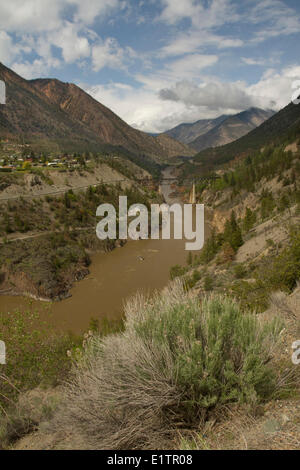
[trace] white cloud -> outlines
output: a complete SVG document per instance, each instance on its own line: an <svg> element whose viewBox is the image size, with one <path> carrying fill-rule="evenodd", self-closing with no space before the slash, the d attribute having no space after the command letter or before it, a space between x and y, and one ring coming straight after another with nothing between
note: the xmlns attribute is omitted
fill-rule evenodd
<svg viewBox="0 0 300 470"><path fill-rule="evenodd" d="M230 22L237 21L239 17L231 0L213 0L206 5L205 7L204 2L200 2L195 0L162 0L163 10L158 20L171 24L175 24L185 18L188 18L194 26L199 27L200 24L204 29L208 29L225 24L225 23Z"/></svg>
<svg viewBox="0 0 300 470"><path fill-rule="evenodd" d="M264 57L266 58L260 57L261 58L242 57L241 59L244 64L251 66L263 66L265 67L277 64L281 63L280 62L280 57L281 53L277 52L277 53L270 57Z"/></svg>
<svg viewBox="0 0 300 470"><path fill-rule="evenodd" d="M23 62L16 62L12 64L12 69L18 74L24 78L29 79L33 79L37 77L46 77L52 67L57 68L61 65L59 60L51 57L48 61L41 59L36 59L32 62L27 61L22 63Z"/></svg>
<svg viewBox="0 0 300 470"><path fill-rule="evenodd" d="M290 102L293 93L292 82L300 78L300 66L295 65L285 68L279 72L272 69L265 72L259 82L247 88L247 92L254 97L256 105L260 107L269 108L279 110Z"/></svg>
<svg viewBox="0 0 300 470"><path fill-rule="evenodd" d="M300 17L294 9L289 7L286 3L280 0L261 0L255 3L252 9L248 14L248 22L258 25L262 22L263 26L262 28L254 34L253 42L260 42L272 37L285 35L289 35L300 32Z"/></svg>
<svg viewBox="0 0 300 470"><path fill-rule="evenodd" d="M150 90L144 88L138 89L123 84L116 83L108 85L99 85L91 87L87 85L81 85L85 90L101 103L108 107L132 126L141 130L149 132L161 132L184 120L196 120L198 115L191 110L187 110L186 106L182 103L168 102L163 103L157 94Z"/></svg>
<svg viewBox="0 0 300 470"><path fill-rule="evenodd" d="M32 44L26 36L21 37L19 41L15 42L12 38L10 34L9 34L4 31L0 31L0 61L7 65L11 65L14 60L22 53L30 53L32 50Z"/></svg>
<svg viewBox="0 0 300 470"><path fill-rule="evenodd" d="M209 88L203 86L203 91L204 101L199 101L198 87L194 84L194 95L192 94L191 85L192 84L188 83L180 85L182 98L178 99L162 100L158 93L154 92L150 85L157 86L158 82L153 82L147 81L148 84L139 89L126 85L117 83L106 85L99 85L91 87L87 85L81 85L84 89L100 102L112 110L132 126L141 130L149 132L162 132L175 126L183 122L194 122L200 119L214 118L222 114L233 114L250 107L255 104L251 96L247 93L246 84L218 84L218 95L220 102L216 102L215 90L211 88L209 93ZM228 98L223 98L225 93ZM179 93L179 86L177 90Z"/></svg>
<svg viewBox="0 0 300 470"><path fill-rule="evenodd" d="M98 44L94 45L92 49L92 63L94 71L98 71L105 67L116 69L126 69L128 62L137 57L134 51L129 47L123 48L119 45L118 41L114 38L108 38L103 41L99 39Z"/></svg>
<svg viewBox="0 0 300 470"><path fill-rule="evenodd" d="M245 64L250 65L257 65L264 66L266 65L266 61L263 59L258 59L242 57L242 60Z"/></svg>
<svg viewBox="0 0 300 470"><path fill-rule="evenodd" d="M289 7L280 0L249 0L244 8L237 12L238 4L230 0L213 0L206 3L193 0L161 0L164 8L158 20L174 26L184 19L189 19L191 25L183 32L178 28L166 45L161 48L160 57L166 57L194 52L198 51L205 46L213 46L219 49L242 47L246 42L240 38L241 25L247 25L246 32L249 24L253 24L256 29L247 43L256 43L261 42L269 38L284 35L289 35L300 32L300 17L294 9ZM224 35L221 28L230 23L238 26L237 32L238 38L234 34L234 30L229 34Z"/></svg>
<svg viewBox="0 0 300 470"><path fill-rule="evenodd" d="M58 47L61 51L62 57L66 63L73 63L88 58L91 54L90 42L98 39L97 33L86 27L100 17L104 18L108 13L117 9L121 12L126 6L126 2L118 0L87 0L83 2L79 0L10 0L0 2L0 30L2 30L0 38L0 52L3 62L9 65L17 59L18 69L27 71L27 76L35 71L43 71L51 65L55 66L59 63L54 60L52 46ZM25 36L27 43L31 42L31 50L40 57L34 59L31 64L20 55L21 51L26 52L22 44ZM12 41L10 33L14 33L17 38ZM69 20L65 20L67 11Z"/></svg>
<svg viewBox="0 0 300 470"><path fill-rule="evenodd" d="M144 88L152 92L157 93L163 88L166 88L178 81L178 77L185 79L200 79L203 74L203 70L217 63L219 59L217 55L201 54L190 54L175 60L167 62L164 67L162 67L156 72L140 74L135 75L135 80L142 84Z"/></svg>
<svg viewBox="0 0 300 470"><path fill-rule="evenodd" d="M179 33L170 41L164 46L163 46L159 52L160 57L178 56L197 51L206 46L214 46L220 49L241 47L243 45L243 41L238 38L230 38L214 34L207 31L197 30L192 30L186 33Z"/></svg>
<svg viewBox="0 0 300 470"><path fill-rule="evenodd" d="M198 51L204 46L215 46L220 49L243 46L243 42L240 38L236 38L220 34L216 34L215 30L223 25L239 21L240 16L231 0L213 0L205 6L204 2L198 2L194 0L161 0L164 8L158 20L171 24L179 23L183 19L189 19L192 26L185 31L178 30L168 42L165 46L162 47L159 53L161 57L175 56Z"/></svg>
<svg viewBox="0 0 300 470"><path fill-rule="evenodd" d="M185 56L166 65L165 69L167 73L173 77L181 76L183 78L191 78L197 76L201 73L203 69L213 65L218 62L218 56L216 55L195 54L185 55Z"/></svg>
<svg viewBox="0 0 300 470"><path fill-rule="evenodd" d="M47 38L47 44L51 44L56 46L61 49L63 57L66 63L72 63L80 59L85 58L90 56L90 45L88 39L84 36L79 33L77 26L66 21L61 30L50 33Z"/></svg>
<svg viewBox="0 0 300 470"><path fill-rule="evenodd" d="M11 37L4 31L0 31L0 61L9 65L16 55L17 55L18 51L17 47L14 44Z"/></svg>
<svg viewBox="0 0 300 470"><path fill-rule="evenodd" d="M132 126L148 132L162 132L184 122L194 122L200 119L214 118L222 114L233 114L253 106L262 108L279 110L290 102L293 91L292 82L300 78L300 66L295 65L281 70L268 69L256 84L250 85L242 81L238 81L231 83L223 83L215 77L210 80L206 80L200 83L184 80L176 83L175 77L176 65L173 71L166 68L157 74L139 75L134 77L143 85L139 88L120 83L105 85L98 85L94 87L84 86L86 90L99 101L111 109Z"/></svg>
<svg viewBox="0 0 300 470"><path fill-rule="evenodd" d="M241 110L253 106L254 103L252 97L248 95L245 90L246 86L243 82L228 83L214 82L206 83L199 85L189 81L180 81L170 88L160 90L159 96L162 100L166 100L180 102L184 103L186 106L205 107L212 111L221 111L225 109Z"/></svg>
<svg viewBox="0 0 300 470"><path fill-rule="evenodd" d="M188 18L192 19L194 15L198 14L199 10L202 9L201 5L197 5L191 0L182 0L179 2L175 0L161 0L164 7L159 19L169 24L174 24L184 18Z"/></svg>
<svg viewBox="0 0 300 470"><path fill-rule="evenodd" d="M125 5L125 1L115 0L16 0L10 0L8 1L1 1L0 6L0 28L8 31L32 33L57 30L62 25L66 15L67 8L73 7L73 12L72 21L81 23L84 25L92 24L100 15L104 17L110 12L116 9L122 10Z"/></svg>
<svg viewBox="0 0 300 470"><path fill-rule="evenodd" d="M0 28L9 31L21 33L29 33L55 30L61 22L61 15L65 5L65 1L55 0L11 0L0 2Z"/></svg>
<svg viewBox="0 0 300 470"><path fill-rule="evenodd" d="M185 105L187 109L198 110L198 115L197 119L203 118L209 114L215 114L212 118L220 114L227 114L230 112L238 112L253 106L268 109L280 110L290 102L293 92L292 83L300 78L300 66L295 66L286 67L280 71L269 69L264 73L258 82L249 86L245 82L223 83L219 81L214 81L203 83L199 85L193 82L187 81L181 81L168 88L160 89L159 96L163 101L180 103Z"/></svg>
<svg viewBox="0 0 300 470"><path fill-rule="evenodd" d="M78 22L82 22L85 24L93 24L99 15L104 16L114 9L118 8L122 8L123 3L118 0L84 0L86 1L78 0L67 0L67 4L68 3L77 7L76 12L74 16L74 21Z"/></svg>

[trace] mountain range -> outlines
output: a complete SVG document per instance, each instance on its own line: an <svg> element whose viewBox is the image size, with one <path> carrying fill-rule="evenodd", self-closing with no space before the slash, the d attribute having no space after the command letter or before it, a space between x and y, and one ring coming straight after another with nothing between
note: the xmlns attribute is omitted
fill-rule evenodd
<svg viewBox="0 0 300 470"><path fill-rule="evenodd" d="M228 144L213 148L208 148L201 151L194 157L195 161L201 162L208 165L221 164L228 162L238 157L247 155L252 152L259 150L269 145L279 145L283 144L288 140L294 139L295 141L299 141L300 127L300 105L289 103L288 105L275 114L244 136Z"/></svg>
<svg viewBox="0 0 300 470"><path fill-rule="evenodd" d="M6 83L6 105L0 105L0 138L10 138L31 143L41 149L69 152L102 151L113 152L114 150L124 153L141 165L165 162L174 157L194 157L208 163L228 161L240 153L263 145L266 140L270 141L300 121L300 106L291 104L274 115L274 111L251 108L235 115L223 115L215 119L200 120L191 124L182 124L159 135L151 135L133 128L110 110L74 84L62 82L56 79L46 79L26 80L0 63L0 79Z"/></svg>
<svg viewBox="0 0 300 470"><path fill-rule="evenodd" d="M21 77L0 63L0 79L6 83L6 105L0 105L0 137L5 138L17 137L62 150L75 152L88 150L99 151L112 146L120 148L139 156L148 156L158 161L177 156L193 156L196 152L192 149L168 136L154 137L131 127L108 108L97 101L73 83L64 83L56 79L48 79L26 80Z"/></svg>
<svg viewBox="0 0 300 470"><path fill-rule="evenodd" d="M245 135L275 114L273 110L264 110L257 108L251 108L235 115L222 115L215 119L200 120L192 124L185 123L165 132L169 136L199 151L212 147L217 147L231 142Z"/></svg>

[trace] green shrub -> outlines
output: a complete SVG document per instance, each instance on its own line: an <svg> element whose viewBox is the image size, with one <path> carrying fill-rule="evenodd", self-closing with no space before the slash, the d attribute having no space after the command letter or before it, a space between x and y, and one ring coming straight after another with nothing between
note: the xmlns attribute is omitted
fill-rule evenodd
<svg viewBox="0 0 300 470"><path fill-rule="evenodd" d="M170 268L170 279L173 280L177 277L183 276L187 271L187 268L180 265L175 265Z"/></svg>
<svg viewBox="0 0 300 470"><path fill-rule="evenodd" d="M245 216L243 220L243 228L245 232L248 232L254 225L256 221L256 214L251 209L247 207L246 210Z"/></svg>
<svg viewBox="0 0 300 470"><path fill-rule="evenodd" d="M230 289L232 294L237 298L243 308L253 310L257 312L263 312L268 306L268 301L269 293L263 280L259 279L250 282L243 280L239 280L232 284Z"/></svg>
<svg viewBox="0 0 300 470"><path fill-rule="evenodd" d="M204 279L204 290L207 291L211 291L213 288L213 278L208 274L207 274Z"/></svg>
<svg viewBox="0 0 300 470"><path fill-rule="evenodd" d="M241 279L241 278L245 277L245 276L247 272L246 267L241 264L236 264L238 265L234 266L234 274L237 279Z"/></svg>
<svg viewBox="0 0 300 470"><path fill-rule="evenodd" d="M276 203L273 196L272 192L271 192L267 190L263 190L261 197L261 215L262 219L264 219L270 216L275 208L276 207Z"/></svg>
<svg viewBox="0 0 300 470"><path fill-rule="evenodd" d="M50 433L55 430L76 436L77 448L123 449L150 448L154 445L162 446L163 440L179 422L186 426L206 419L207 411L231 403L245 403L254 404L271 397L276 387L278 370L272 367L272 359L282 326L275 320L271 323L260 323L255 315L242 312L238 304L229 298L217 296L200 301L185 293L181 284L176 282L161 294L147 300L139 295L131 300L126 306L125 332L104 338L92 336L82 357L74 368L72 378L66 385L64 402L49 427Z"/></svg>
<svg viewBox="0 0 300 470"><path fill-rule="evenodd" d="M291 293L300 278L300 233L299 226L292 229L290 236L289 245L275 258L271 264L270 263L261 270L260 274L263 279L268 289L279 290L283 290Z"/></svg>
<svg viewBox="0 0 300 470"><path fill-rule="evenodd" d="M203 408L207 408L213 405L234 401L249 402L266 398L272 391L275 385L273 372L263 364L269 355L268 349L270 342L276 341L276 335L281 330L281 325L276 321L262 327L259 323L255 315L243 313L235 301L226 297L215 296L204 300L201 305L197 299L185 297L176 300L173 304L160 297L153 303L145 304L143 313L137 313L136 318L130 318L130 312L125 326L132 329L140 338L171 350L177 377L177 384L183 393L183 401L181 406L193 409L196 413ZM178 285L172 295L178 295Z"/></svg>
<svg viewBox="0 0 300 470"><path fill-rule="evenodd" d="M198 257L198 260L200 264L206 264L208 263L214 258L221 246L222 241L221 240L221 236L216 235L214 230L213 230L211 235L205 242L203 248L200 253Z"/></svg>
<svg viewBox="0 0 300 470"><path fill-rule="evenodd" d="M243 243L242 235L241 230L237 221L236 218L234 211L232 211L231 214L230 220L227 220L225 224L225 230L224 228L223 238L224 242L228 242L234 251L235 253L238 249Z"/></svg>
<svg viewBox="0 0 300 470"><path fill-rule="evenodd" d="M185 287L187 290L192 289L201 278L201 275L199 271L198 270L194 270L192 275L185 278L184 284L185 282Z"/></svg>

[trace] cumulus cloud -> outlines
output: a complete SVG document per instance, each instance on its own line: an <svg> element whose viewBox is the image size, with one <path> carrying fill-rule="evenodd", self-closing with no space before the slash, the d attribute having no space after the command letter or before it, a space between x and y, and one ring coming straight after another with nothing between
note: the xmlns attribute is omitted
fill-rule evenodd
<svg viewBox="0 0 300 470"><path fill-rule="evenodd" d="M241 57L242 62L247 65L252 66L260 66L265 67L272 66L278 64L280 64L280 60L281 52L277 51L275 51L277 52L270 57L262 57L258 58L248 57Z"/></svg>
<svg viewBox="0 0 300 470"><path fill-rule="evenodd" d="M177 60L171 62L166 65L165 69L166 73L174 77L180 76L184 78L185 77L190 77L197 76L201 73L203 69L213 65L218 62L218 55L193 54L189 54Z"/></svg>
<svg viewBox="0 0 300 470"><path fill-rule="evenodd" d="M90 54L90 45L88 40L86 36L81 35L79 31L77 26L69 22L65 22L64 27L59 31L55 31L48 35L47 42L48 44L52 44L61 49L63 58L66 63L72 63L80 59L88 57Z"/></svg>
<svg viewBox="0 0 300 470"><path fill-rule="evenodd" d="M13 42L11 37L4 31L0 31L0 61L7 64L10 64L11 60L16 56L18 52L17 48Z"/></svg>
<svg viewBox="0 0 300 470"><path fill-rule="evenodd" d="M217 55L211 54L188 54L178 59L169 61L157 71L154 71L150 73L139 74L135 75L135 80L142 84L147 89L157 94L162 88L166 88L170 86L170 84L175 84L179 77L186 79L193 79L197 80L201 78L205 69L214 65L218 62L219 58Z"/></svg>
<svg viewBox="0 0 300 470"><path fill-rule="evenodd" d="M198 51L201 47L206 46L213 45L220 49L239 47L243 45L242 39L223 35L214 31L218 28L228 23L234 23L240 20L240 16L231 0L213 0L206 4L192 0L182 0L179 2L176 0L161 0L164 7L159 19L169 24L175 24L184 19L189 19L192 26L185 31L177 31L171 38L166 45L162 47L159 53L161 57L165 57L179 55Z"/></svg>
<svg viewBox="0 0 300 470"><path fill-rule="evenodd" d="M91 42L101 40L96 33L87 27L100 17L104 18L109 12L118 8L120 12L125 7L127 2L119 0L88 0L84 3L80 0L11 0L7 2L0 2L0 28L1 32L0 37L0 59L8 65L14 64L15 70L19 72L24 72L24 76L30 76L36 72L41 75L45 74L49 68L60 66L60 61L54 58L53 47L59 48L63 61L68 64L78 62L91 56ZM31 52L38 56L29 61L22 56L21 52ZM26 37L25 43L30 44L27 51L24 46L24 37Z"/></svg>
<svg viewBox="0 0 300 470"><path fill-rule="evenodd" d="M59 60L54 58L50 58L49 60L40 59L36 59L32 62L27 61L23 62L14 62L12 65L13 70L18 74L23 77L27 79L33 79L37 77L46 77L51 69L52 68L58 68L61 64Z"/></svg>
<svg viewBox="0 0 300 470"><path fill-rule="evenodd" d="M231 0L213 0L209 2L200 2L196 0L162 0L163 9L158 19L170 25L177 25L183 20L189 20L191 25L183 32L178 28L160 51L160 57L166 57L199 51L203 46L214 46L219 49L236 48L244 45L245 41L241 39L241 28L245 24L247 29L251 23L255 29L247 42L254 44L264 41L268 38L299 33L300 29L300 16L282 0L250 0L244 8L238 8L245 2L235 2ZM230 24L237 26L236 35L234 32L224 35L221 28Z"/></svg>
<svg viewBox="0 0 300 470"><path fill-rule="evenodd" d="M137 56L131 47L122 48L118 42L115 38L108 38L103 41L99 40L97 44L93 46L92 51L92 62L94 71L98 71L105 67L116 69L126 69L126 66L130 60L137 57Z"/></svg>
<svg viewBox="0 0 300 470"><path fill-rule="evenodd" d="M194 122L200 119L214 118L222 114L233 114L254 106L262 108L279 110L290 102L293 92L292 85L300 76L300 66L287 67L279 71L268 69L255 84L249 86L246 82L223 83L215 79L199 84L186 80L176 83L172 86L166 87L169 77L162 75L138 76L141 86L137 88L123 83L112 83L108 85L99 85L92 87L84 85L85 90L96 99L110 108L132 126L148 132L162 132L184 122ZM158 89L162 84L166 85L157 93Z"/></svg>
<svg viewBox="0 0 300 470"><path fill-rule="evenodd" d="M175 0L163 0L162 3L164 7L161 14L159 19L170 24L174 24L184 18L188 18L192 19L195 14L198 14L200 8L202 9L201 5L196 6L193 0L183 0L179 2Z"/></svg>
<svg viewBox="0 0 300 470"><path fill-rule="evenodd" d="M68 3L73 6L76 6L76 10L74 16L74 22L82 22L85 24L93 24L99 15L104 16L114 9L118 8L122 9L125 7L125 3L118 0L84 0L86 1L78 0L67 0L67 4Z"/></svg>
<svg viewBox="0 0 300 470"><path fill-rule="evenodd" d="M22 33L48 31L55 29L61 22L61 16L65 5L65 1L55 0L10 0L0 2L0 29L3 29L9 32L15 32Z"/></svg>
<svg viewBox="0 0 300 470"><path fill-rule="evenodd" d="M245 64L250 65L256 65L265 66L266 64L266 63L265 59L258 59L242 57L242 60Z"/></svg>
<svg viewBox="0 0 300 470"><path fill-rule="evenodd" d="M244 82L223 83L219 81L214 81L203 83L199 85L190 81L180 81L171 87L161 89L158 96L164 101L169 101L184 104L187 108L198 109L198 117L204 117L207 111L211 113L216 111L216 114L227 114L229 110L236 112L246 109L253 106L265 109L270 109L279 110L288 104L291 100L293 90L292 85L300 76L300 66L294 66L285 68L280 71L269 69L264 73L258 82L249 86Z"/></svg>
<svg viewBox="0 0 300 470"><path fill-rule="evenodd" d="M191 23L197 26L202 25L207 29L222 25L228 22L238 21L239 16L236 11L234 4L229 0L213 0L205 5L205 3L194 0L181 0L180 2L177 0L162 0L163 9L159 18L159 20L171 24L175 24L185 18L189 19Z"/></svg>
<svg viewBox="0 0 300 470"><path fill-rule="evenodd" d="M97 100L112 110L133 127L148 132L161 132L172 127L178 123L188 120L191 121L196 120L198 115L198 110L188 110L183 103L167 102L163 103L157 94L154 94L152 90L147 88L142 87L138 89L128 85L119 83L111 83L113 84L103 85L89 86L85 84L80 85Z"/></svg>
<svg viewBox="0 0 300 470"><path fill-rule="evenodd" d="M104 16L116 8L123 9L125 5L125 1L115 0L87 0L84 2L81 0L10 0L0 2L0 28L7 31L32 33L56 30L61 26L66 18L67 11L70 15L70 7L72 12L71 18L72 22L79 23L86 25L92 24L100 15Z"/></svg>
<svg viewBox="0 0 300 470"><path fill-rule="evenodd" d="M14 41L11 35L4 31L0 31L0 61L8 65L10 65L20 54L24 53L26 54L31 52L33 48L32 41L31 42L27 36L22 36L18 41Z"/></svg>
<svg viewBox="0 0 300 470"><path fill-rule="evenodd" d="M195 52L206 46L214 46L220 49L241 47L244 43L241 39L237 38L224 37L224 36L201 30L193 30L183 33L179 33L164 46L160 50L158 54L162 58L174 56L179 56L188 53Z"/></svg>
<svg viewBox="0 0 300 470"><path fill-rule="evenodd" d="M245 83L241 82L231 83L212 82L199 85L189 81L180 81L170 88L162 89L159 93L160 98L163 100L181 102L188 106L192 106L207 107L211 110L221 110L225 108L236 110L244 109L253 106L254 102L252 97L247 94Z"/></svg>
<svg viewBox="0 0 300 470"><path fill-rule="evenodd" d="M281 71L277 71L270 69L265 72L259 82L248 87L247 92L254 97L257 106L265 108L271 108L277 110L279 110L290 102L292 97L293 92L292 83L299 79L300 75L300 66L295 65L285 68Z"/></svg>
<svg viewBox="0 0 300 470"><path fill-rule="evenodd" d="M260 42L272 37L295 34L293 33L299 33L300 27L300 18L293 8L290 8L286 3L281 0L261 0L258 2L254 2L253 6L248 15L248 21L256 25L264 22L264 27L255 33L254 37L251 41L255 42Z"/></svg>

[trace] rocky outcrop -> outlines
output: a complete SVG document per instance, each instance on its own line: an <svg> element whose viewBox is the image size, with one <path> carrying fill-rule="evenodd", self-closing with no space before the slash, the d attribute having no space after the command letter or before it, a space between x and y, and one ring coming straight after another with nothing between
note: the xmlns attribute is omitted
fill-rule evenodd
<svg viewBox="0 0 300 470"><path fill-rule="evenodd" d="M36 300L49 301L58 301L70 296L69 291L74 281L79 281L89 274L88 267L83 266L72 269L59 279L48 276L41 277L38 281L30 273L22 271L13 271L6 267L1 273L0 278L0 294L5 295L19 295L29 297Z"/></svg>

